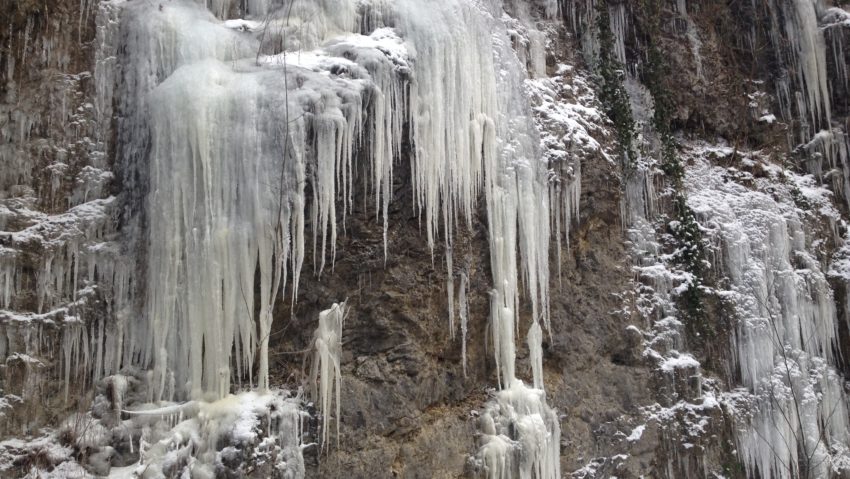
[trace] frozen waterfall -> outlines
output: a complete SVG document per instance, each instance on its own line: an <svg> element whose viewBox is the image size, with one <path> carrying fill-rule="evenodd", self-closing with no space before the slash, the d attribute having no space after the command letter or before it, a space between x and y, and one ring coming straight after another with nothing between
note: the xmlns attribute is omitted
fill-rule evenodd
<svg viewBox="0 0 850 479"><path fill-rule="evenodd" d="M112 0L101 5L98 83L102 118L117 114L119 156L125 183L133 187L138 204L129 206L134 226L147 233L136 256L144 275L141 316L110 332L124 366L137 365L148 370L149 399L154 402L187 399L214 401L228 396L232 381L256 376L260 393L269 389L268 344L275 304L284 296L294 303L306 259L312 257L315 275L333 274L337 240L359 194L370 203L377 221L383 223L385 256L396 163L409 160L414 208L424 226L424 240L432 250L445 244L453 297L452 245L455 228L470 227L480 197L486 203L493 287L490 323L501 392L497 393L501 411L490 411L503 438L509 423L527 424L514 433L505 454L534 448L535 459L514 466L536 477L558 476L559 427L556 415L545 403L541 346L549 321L550 196L548 168L525 87L527 62L518 59L499 1L442 0L436 5L414 0L252 1L242 6L245 18L230 18L237 6L225 0L201 2L174 0L169 2ZM333 401L339 421L341 306L322 313L315 341L314 381L318 380L323 418L323 441L327 441ZM527 338L533 361L534 389L524 385L514 373L521 296L531 301L531 323ZM577 185L565 193L566 206L555 206L559 233L577 212ZM538 31L529 28L531 55L535 77L546 75ZM467 329L466 278L461 276L461 328ZM553 16L558 7L547 1L544 11ZM492 459L489 445L479 454Z"/></svg>

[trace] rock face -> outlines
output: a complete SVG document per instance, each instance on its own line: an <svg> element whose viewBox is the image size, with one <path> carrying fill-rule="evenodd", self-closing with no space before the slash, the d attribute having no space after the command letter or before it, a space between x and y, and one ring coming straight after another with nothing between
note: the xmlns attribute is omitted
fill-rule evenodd
<svg viewBox="0 0 850 479"><path fill-rule="evenodd" d="M845 376L850 372L848 230L850 12L826 0L713 1L441 0L426 8L414 0L320 1L4 1L0 46L0 446L0 476L81 477L124 474L130 477L671 477L844 477L850 475L850 435ZM332 304L346 302L341 332L319 322Z"/></svg>

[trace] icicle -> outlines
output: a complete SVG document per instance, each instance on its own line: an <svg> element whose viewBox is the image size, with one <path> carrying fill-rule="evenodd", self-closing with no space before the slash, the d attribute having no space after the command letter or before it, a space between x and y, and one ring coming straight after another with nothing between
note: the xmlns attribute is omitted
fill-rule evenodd
<svg viewBox="0 0 850 479"><path fill-rule="evenodd" d="M616 3L611 5L608 5L611 31L614 36L614 53L619 63L624 66L628 66L625 48L627 26L626 3Z"/></svg>
<svg viewBox="0 0 850 479"><path fill-rule="evenodd" d="M543 378L543 363L542 344L543 334L539 323L535 321L530 328L528 334L527 341L529 349L529 360L533 374L533 380L534 388L539 389L544 389Z"/></svg>
<svg viewBox="0 0 850 479"><path fill-rule="evenodd" d="M705 80L701 53L702 43L699 37L698 29L695 23L687 11L687 0L677 0L677 9L679 14L685 19L686 25L686 29L685 33L688 40L694 61L697 78L704 82Z"/></svg>
<svg viewBox="0 0 850 479"><path fill-rule="evenodd" d="M314 334L314 354L310 379L313 397L319 399L320 408L322 412L322 443L325 448L329 447L329 429L331 414L331 406L335 402L335 410L337 441L339 440L339 434L341 382L340 361L343 323L346 312L346 304L344 303L334 304L330 309L322 311L319 316L319 324Z"/></svg>
<svg viewBox="0 0 850 479"><path fill-rule="evenodd" d="M831 444L847 444L846 398L841 388L835 387L834 354L837 344L837 320L833 294L820 263L811 251L803 221L798 215L789 192L770 194L726 181L724 168L711 167L706 161L691 167L688 177L689 205L698 213L701 225L708 225L721 249L722 259L717 268L730 280L724 296L735 308L737 318L732 343L734 361L738 366L741 381L754 397L752 418L740 418L739 449L749 473L777 479L789 479L797 476L801 464L812 477L826 477Z"/></svg>
<svg viewBox="0 0 850 479"><path fill-rule="evenodd" d="M149 399L229 398L233 363L237 373L250 378L259 352L257 375L260 389L269 389L268 341L278 294L291 283L293 304L305 255L305 213L311 218L317 274L333 272L339 223L353 210L355 172L366 171L364 180L374 196L375 215L382 219L385 259L388 245L389 202L393 199L393 163L408 140L413 150L410 156L415 210L424 217L426 242L433 249L441 233L446 245L451 330L454 335L453 230L462 223L470 227L482 191L486 201L491 267L493 273L491 320L499 383L521 426L516 439L530 450L529 459L515 462L524 472L536 468L539 477L555 477L560 430L541 390L526 388L515 377L516 337L520 327L520 296L524 288L531 303L532 330L529 332L535 387L543 388L541 345L543 328L551 332L548 285L551 215L547 163L541 159L540 142L524 87L527 67L517 59L498 4L445 0L438 9L417 0L382 4L367 20L354 15L354 2L298 2L284 19L275 2L248 2L246 14L255 19L221 22L230 2L128 2L121 8L121 91L106 92L98 108L101 120L118 115L120 156L130 188L143 197L147 224L143 322L124 310L117 337L105 347L104 367L138 364L148 369ZM311 379L323 415L322 442L328 444L331 417L335 401L338 436L340 419L340 347L345 303L320 313ZM45 266L44 284L64 284L79 271L57 257ZM467 276L462 274L459 295L464 370L466 370ZM545 38L531 38L531 64L536 75L545 74ZM565 193L571 202L563 213L570 216L578 206L578 186ZM114 68L107 53L101 59L105 79ZM108 95L117 99L115 112L107 105ZM131 294L121 299L122 306L133 305ZM144 455L156 455L157 442ZM110 356L122 360L108 366ZM104 39L116 32L104 30Z"/></svg>
<svg viewBox="0 0 850 479"><path fill-rule="evenodd" d="M513 313L511 309L505 306L499 293L494 290L491 294L491 332L493 340L494 355L496 359L497 371L500 381L501 387L508 387L513 381L515 377L514 369L515 365L514 320Z"/></svg>
<svg viewBox="0 0 850 479"><path fill-rule="evenodd" d="M793 80L794 93L792 95L788 79L779 82L778 91L784 118L789 121L793 119L791 111L792 99L799 94L796 111L798 120L804 123L801 142L806 142L808 138L820 129L829 127L831 118L830 92L828 82L825 37L818 24L818 2L810 0L771 0L768 5L771 22L770 34L774 49L779 57L786 60L796 76ZM780 19L784 19L784 23L780 32ZM790 50L785 42L790 43Z"/></svg>
<svg viewBox="0 0 850 479"><path fill-rule="evenodd" d="M458 299L458 305L460 321L462 348L462 365L465 378L467 375L467 346L468 318L469 313L468 310L467 289L468 279L466 272L462 272L459 288Z"/></svg>
<svg viewBox="0 0 850 479"><path fill-rule="evenodd" d="M16 267L14 257L6 256L0 257L0 304L5 309L10 308L12 304L12 298L15 297L16 287L18 283L15 273Z"/></svg>
<svg viewBox="0 0 850 479"><path fill-rule="evenodd" d="M446 286L447 292L447 299L449 318L449 336L451 340L454 340L456 333L455 323L454 284L454 277L452 257L452 251L450 246L446 244L447 282Z"/></svg>

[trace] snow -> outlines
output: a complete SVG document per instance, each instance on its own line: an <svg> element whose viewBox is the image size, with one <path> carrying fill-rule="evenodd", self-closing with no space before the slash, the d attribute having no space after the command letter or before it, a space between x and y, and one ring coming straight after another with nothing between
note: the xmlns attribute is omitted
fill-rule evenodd
<svg viewBox="0 0 850 479"><path fill-rule="evenodd" d="M259 31L263 26L264 22L254 20L238 19L232 19L223 21L223 25L228 28L245 32L254 32Z"/></svg>
<svg viewBox="0 0 850 479"><path fill-rule="evenodd" d="M681 400L668 407L664 407L657 403L644 408L645 417L650 421L656 421L662 425L674 423L681 426L683 434L682 439L696 441L705 436L709 429L712 413L717 411L721 405L713 391L705 391L702 397L692 402Z"/></svg>
<svg viewBox="0 0 850 479"><path fill-rule="evenodd" d="M662 361L660 368L662 371L670 373L677 369L699 368L700 364L692 355L685 353L678 356L666 358Z"/></svg>
<svg viewBox="0 0 850 479"><path fill-rule="evenodd" d="M30 440L17 438L9 439L0 442L0 473L5 473L13 470L15 463L37 454L49 462L60 465L72 461L73 448L57 444L50 435L45 435ZM72 463L52 473L47 477L74 477L74 475L63 476L64 472L78 471L82 468L78 465L71 467ZM76 477L84 477L84 475L76 475Z"/></svg>
<svg viewBox="0 0 850 479"><path fill-rule="evenodd" d="M167 405L159 408L156 404L140 404L130 411L123 411L131 418L123 421L91 413L79 414L68 419L61 429L32 439L13 439L0 442L0 473L11 470L15 461L36 454L40 460L33 469L40 477L92 477L75 459L74 448L86 450L91 456L89 465L95 465L95 457L105 457L109 477L114 478L179 476L186 475L207 477L221 462L222 455L233 453L256 456L257 461L274 460L273 468L284 477L303 477L304 469L301 438L305 416L298 398L290 398L287 391L271 391L266 393L246 392L227 396L217 401ZM109 456L115 454L114 445L127 439L132 453L135 440L138 447L139 461L130 466L108 468ZM112 383L129 383L119 377L110 377ZM99 396L95 403L106 402L105 396Z"/></svg>
<svg viewBox="0 0 850 479"><path fill-rule="evenodd" d="M594 106L596 99L585 78L575 74L570 80L565 75L571 70L572 66L560 64L555 77L526 80L526 87L532 100L535 121L541 133L540 140L544 158L548 161L553 184L551 191L550 205L555 226L554 233L558 239L559 255L561 242L565 240L569 243L571 225L578 220L581 192L581 162L585 159L589 160L599 155L611 161L610 157L593 135L604 135L605 117Z"/></svg>
<svg viewBox="0 0 850 479"><path fill-rule="evenodd" d="M631 442L635 442L640 440L646 428L646 424L642 424L634 428L630 434L626 439L627 441Z"/></svg>
<svg viewBox="0 0 850 479"><path fill-rule="evenodd" d="M115 197L110 197L103 199L98 199L73 207L65 213L43 217L39 222L23 230L12 233L10 245L14 247L19 247L36 243L45 248L57 248L63 246L68 242L79 237L93 235L108 216L109 209L115 201Z"/></svg>

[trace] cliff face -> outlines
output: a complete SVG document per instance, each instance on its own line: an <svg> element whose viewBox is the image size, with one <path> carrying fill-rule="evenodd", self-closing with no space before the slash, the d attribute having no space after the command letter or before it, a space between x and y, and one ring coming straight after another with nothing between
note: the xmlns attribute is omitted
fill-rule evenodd
<svg viewBox="0 0 850 479"><path fill-rule="evenodd" d="M441 1L426 7L414 0L341 2L138 0L51 2L6 2L0 41L0 413L0 473L16 476L265 477L843 477L850 474L846 377L850 342L847 314L848 114L850 15L843 6L814 0L751 2Z"/></svg>

